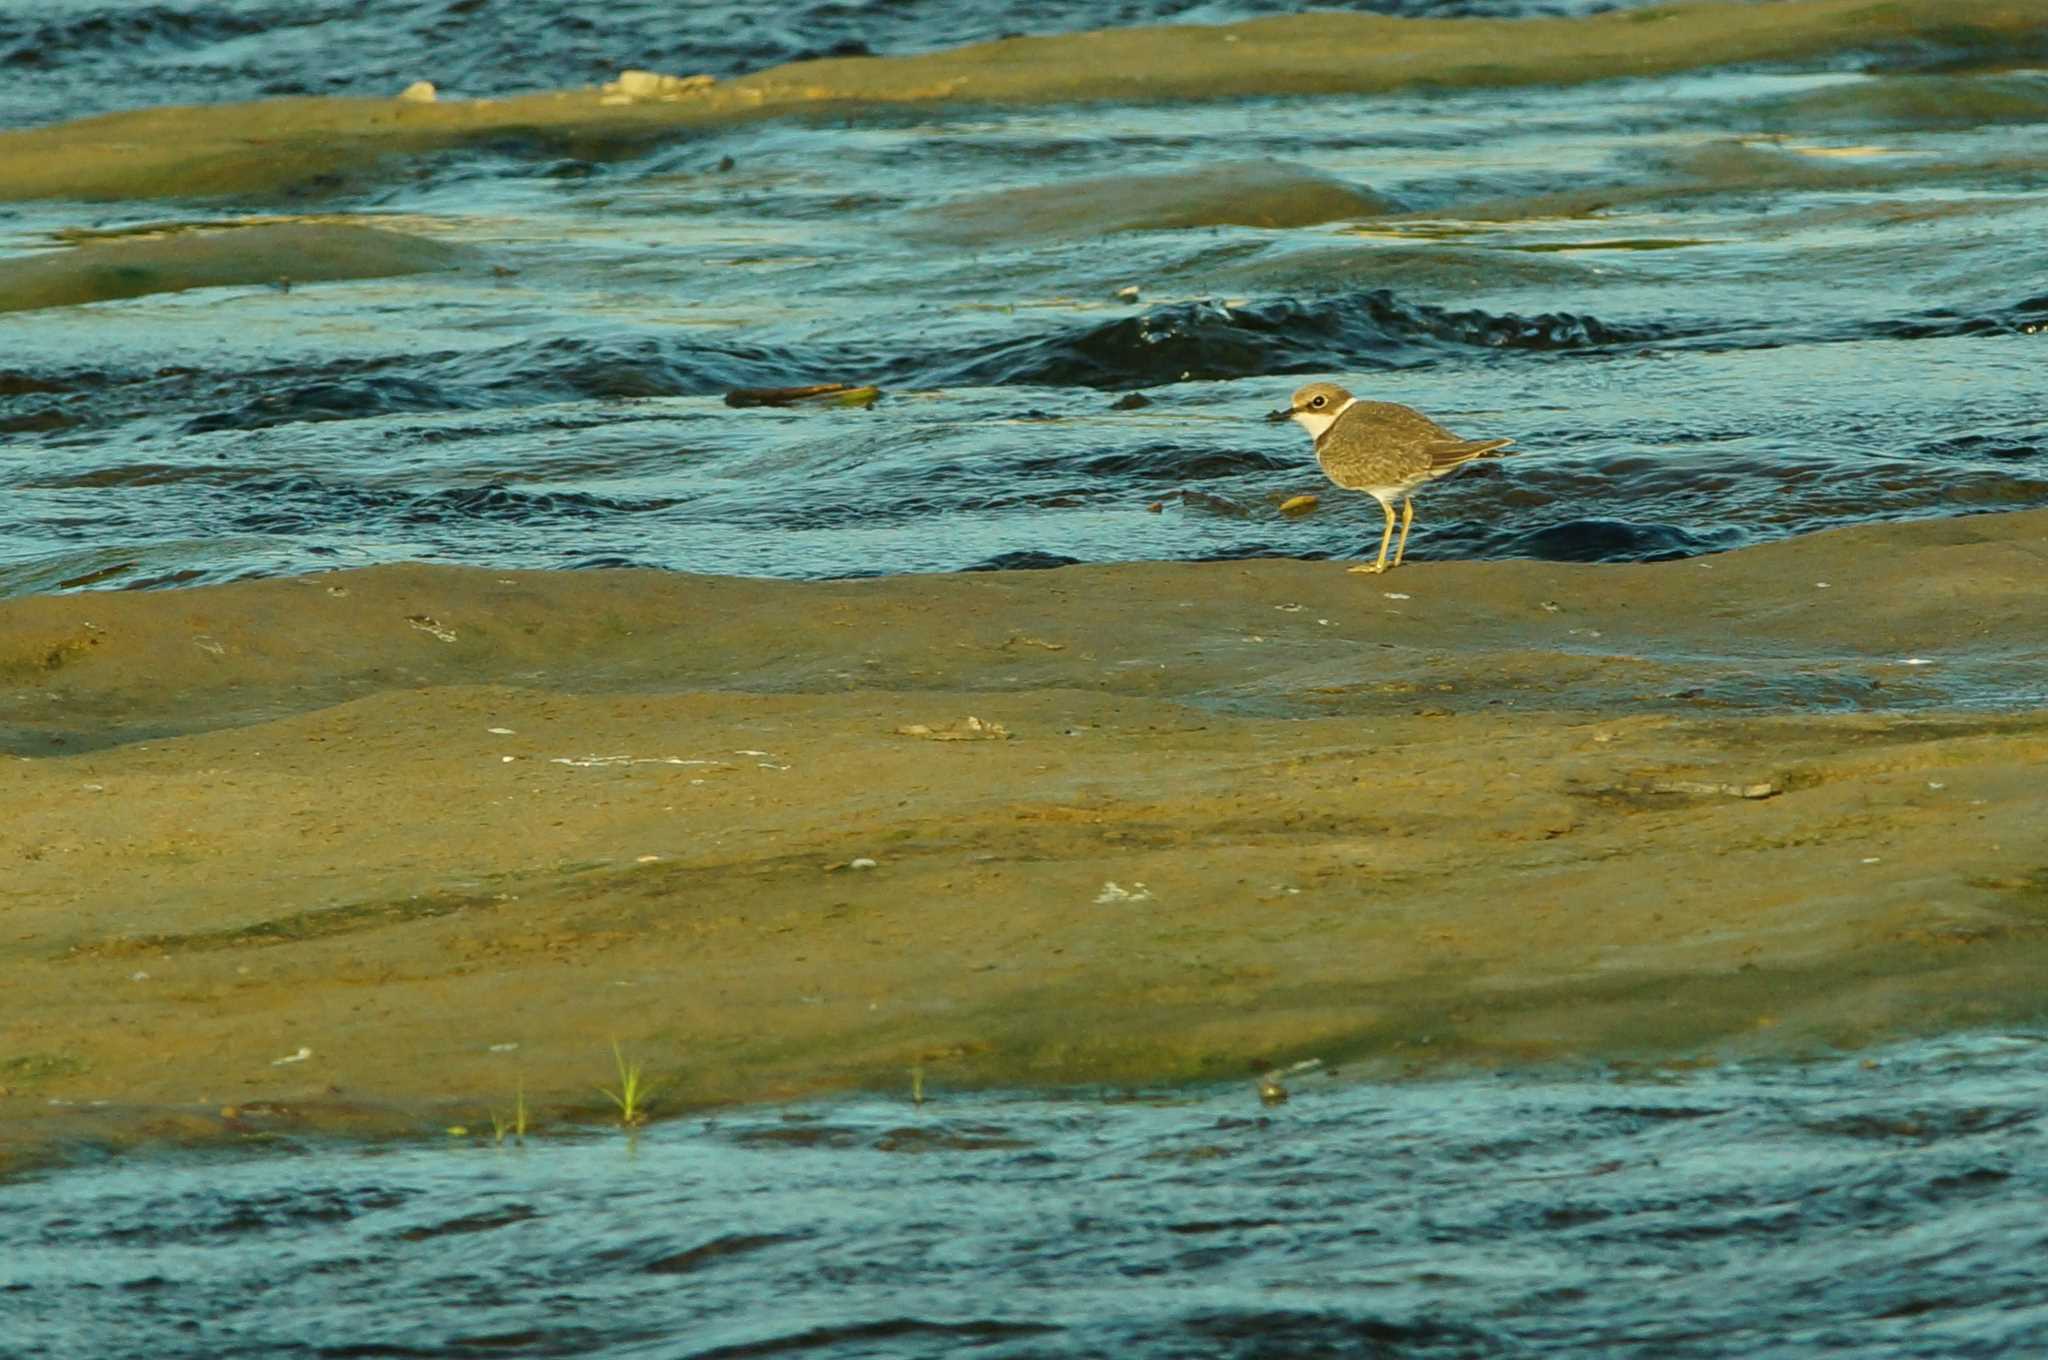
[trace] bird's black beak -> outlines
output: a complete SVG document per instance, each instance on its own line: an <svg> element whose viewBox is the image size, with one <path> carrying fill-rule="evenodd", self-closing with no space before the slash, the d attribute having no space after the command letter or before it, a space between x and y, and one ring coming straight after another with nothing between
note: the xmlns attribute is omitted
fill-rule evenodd
<svg viewBox="0 0 2048 1360"><path fill-rule="evenodd" d="M1265 418L1268 422L1281 422L1291 419L1295 413L1291 407L1269 412Z"/></svg>

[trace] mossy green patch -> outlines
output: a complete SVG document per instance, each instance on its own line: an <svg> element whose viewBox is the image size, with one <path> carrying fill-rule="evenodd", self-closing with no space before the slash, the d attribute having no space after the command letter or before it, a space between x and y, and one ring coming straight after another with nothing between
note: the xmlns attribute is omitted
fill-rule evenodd
<svg viewBox="0 0 2048 1360"><path fill-rule="evenodd" d="M79 1075L88 1070L89 1064L79 1057L59 1053L31 1052L0 1059L0 1084L14 1083L33 1084L64 1077Z"/></svg>

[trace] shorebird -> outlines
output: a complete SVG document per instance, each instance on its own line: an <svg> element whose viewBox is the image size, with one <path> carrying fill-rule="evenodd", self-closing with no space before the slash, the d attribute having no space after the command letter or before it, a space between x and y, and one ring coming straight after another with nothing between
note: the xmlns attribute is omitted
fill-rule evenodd
<svg viewBox="0 0 2048 1360"><path fill-rule="evenodd" d="M1321 470L1339 487L1368 493L1380 502L1387 518L1377 562L1352 567L1350 571L1376 574L1388 570L1387 553L1395 522L1394 501L1401 500L1404 509L1399 546L1395 547L1393 566L1400 566L1414 513L1410 493L1422 484L1446 475L1473 459L1494 454L1514 441L1507 438L1469 440L1457 437L1414 409L1388 402L1361 401L1337 383L1317 382L1296 390L1288 407L1269 414L1269 421L1294 420L1310 433Z"/></svg>

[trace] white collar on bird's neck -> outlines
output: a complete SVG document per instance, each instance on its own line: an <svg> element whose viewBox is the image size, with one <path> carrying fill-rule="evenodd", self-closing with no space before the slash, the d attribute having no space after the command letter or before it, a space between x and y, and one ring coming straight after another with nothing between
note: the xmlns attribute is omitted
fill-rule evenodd
<svg viewBox="0 0 2048 1360"><path fill-rule="evenodd" d="M1319 443L1324 435L1356 402L1357 398L1351 397L1331 412L1299 410L1292 412L1291 419L1302 426L1310 434L1312 441Z"/></svg>

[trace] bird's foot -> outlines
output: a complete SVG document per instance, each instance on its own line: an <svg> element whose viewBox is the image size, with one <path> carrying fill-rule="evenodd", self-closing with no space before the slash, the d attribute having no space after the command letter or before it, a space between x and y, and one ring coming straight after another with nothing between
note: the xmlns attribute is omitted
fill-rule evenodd
<svg viewBox="0 0 2048 1360"><path fill-rule="evenodd" d="M1372 564L1362 564L1354 566L1348 569L1349 574L1381 574L1387 569L1383 564L1376 563Z"/></svg>

